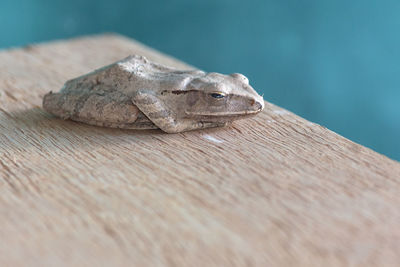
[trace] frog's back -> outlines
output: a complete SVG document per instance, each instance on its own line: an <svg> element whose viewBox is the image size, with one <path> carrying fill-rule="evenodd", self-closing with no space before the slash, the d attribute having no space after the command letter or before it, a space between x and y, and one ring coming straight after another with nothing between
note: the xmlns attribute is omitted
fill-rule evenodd
<svg viewBox="0 0 400 267"><path fill-rule="evenodd" d="M66 82L59 93L48 93L43 99L43 108L55 115L65 119L70 119L96 125L111 127L138 129L151 129L158 128L132 103L132 97L141 89L151 89L156 95L166 88L176 88L180 89L186 78L194 74L191 72L180 71L152 62L141 56L130 56L122 60ZM176 79L177 75L181 79Z"/></svg>

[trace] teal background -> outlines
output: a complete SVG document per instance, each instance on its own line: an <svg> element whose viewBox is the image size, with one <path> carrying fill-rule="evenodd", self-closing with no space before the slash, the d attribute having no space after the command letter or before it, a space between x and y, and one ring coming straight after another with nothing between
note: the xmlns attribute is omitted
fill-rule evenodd
<svg viewBox="0 0 400 267"><path fill-rule="evenodd" d="M71 0L67 1L43 0L0 0L0 49L32 43L104 32L115 32L132 37L144 43L205 70L225 73L240 72L248 76L252 84L267 100L320 124L354 141L362 144L395 159L400 160L400 1L390 0L379 1L367 0L271 0L257 1L213 0L191 1L180 0L162 1L139 1Z"/></svg>

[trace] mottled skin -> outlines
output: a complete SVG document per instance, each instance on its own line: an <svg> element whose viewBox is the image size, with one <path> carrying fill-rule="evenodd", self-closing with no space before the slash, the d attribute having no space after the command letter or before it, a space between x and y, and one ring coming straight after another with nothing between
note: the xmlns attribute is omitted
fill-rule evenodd
<svg viewBox="0 0 400 267"><path fill-rule="evenodd" d="M94 125L130 129L160 129L169 133L173 133L211 127L223 126L235 120L256 114L262 110L264 106L263 98L250 86L246 77L240 74L225 75L216 73L207 73L197 70L181 71L154 63L141 56L131 56L122 60L75 79L67 81L59 93L49 93L44 96L43 103L44 109L51 113L64 119L70 119Z"/></svg>

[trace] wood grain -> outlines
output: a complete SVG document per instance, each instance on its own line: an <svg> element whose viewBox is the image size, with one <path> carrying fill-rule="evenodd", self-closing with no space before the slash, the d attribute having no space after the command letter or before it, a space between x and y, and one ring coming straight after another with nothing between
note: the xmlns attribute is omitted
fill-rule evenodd
<svg viewBox="0 0 400 267"><path fill-rule="evenodd" d="M41 99L46 92L59 90L64 81L132 54L141 54L161 63L184 68L189 66L129 39L115 35L100 35L0 52L0 266L400 266L400 164L371 150L350 141L319 125L312 123L268 102L265 111L255 118L236 122L231 127L169 135L158 130L135 131L101 128L55 118L41 109Z"/></svg>

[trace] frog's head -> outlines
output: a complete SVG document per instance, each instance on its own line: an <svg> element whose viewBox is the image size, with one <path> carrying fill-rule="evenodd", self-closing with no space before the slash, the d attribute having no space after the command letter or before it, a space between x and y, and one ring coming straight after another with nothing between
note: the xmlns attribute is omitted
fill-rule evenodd
<svg viewBox="0 0 400 267"><path fill-rule="evenodd" d="M264 109L264 100L249 84L248 80L244 75L237 73L226 75L215 73L203 73L199 75L188 82L185 89L185 114L190 117L201 117L206 118L211 121L223 121L228 122L245 116L257 114Z"/></svg>

